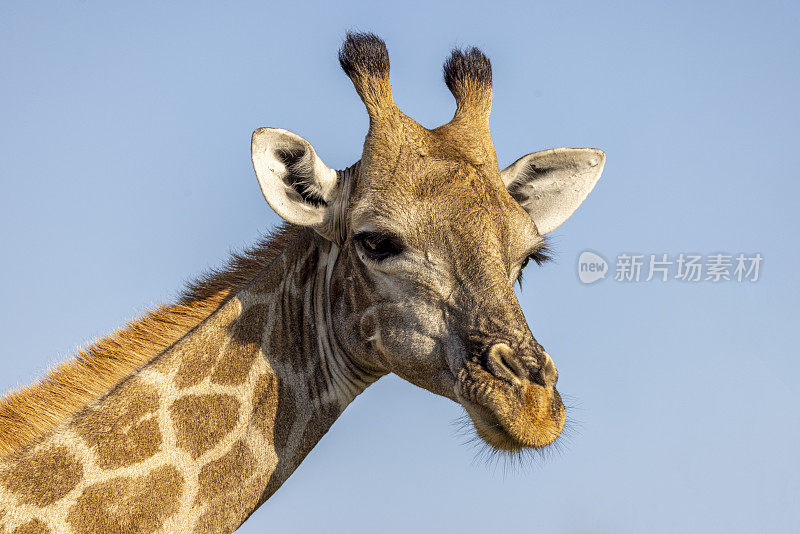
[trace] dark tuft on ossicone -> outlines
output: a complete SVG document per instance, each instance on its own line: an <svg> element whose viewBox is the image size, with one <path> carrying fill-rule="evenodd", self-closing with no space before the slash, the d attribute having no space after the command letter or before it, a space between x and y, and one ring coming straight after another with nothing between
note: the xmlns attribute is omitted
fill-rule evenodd
<svg viewBox="0 0 800 534"><path fill-rule="evenodd" d="M355 33L349 32L339 52L339 62L345 73L351 78L355 75L363 74L374 76L389 70L389 58L387 49L384 41L372 33Z"/></svg>
<svg viewBox="0 0 800 534"><path fill-rule="evenodd" d="M464 84L469 80L480 85L491 86L492 82L492 73L490 60L475 46L467 50L454 49L450 57L445 61L443 69L444 81L451 92L456 92L456 87Z"/></svg>

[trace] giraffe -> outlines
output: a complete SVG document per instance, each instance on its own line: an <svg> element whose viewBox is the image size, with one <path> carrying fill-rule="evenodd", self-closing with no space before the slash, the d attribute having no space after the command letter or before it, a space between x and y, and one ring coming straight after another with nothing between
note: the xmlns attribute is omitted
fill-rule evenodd
<svg viewBox="0 0 800 534"><path fill-rule="evenodd" d="M339 51L339 61L368 111L369 127L360 161L339 172L328 168L304 138L283 129L259 128L252 134L252 162L264 199L287 223L247 252L233 257L229 265L192 283L175 304L161 307L80 351L38 383L7 394L0 403L0 531L11 533L233 532L279 488L357 395L388 372L462 405L483 441L502 452L545 447L560 435L566 412L556 387L558 375L552 359L532 335L512 288L528 262L546 260L545 235L564 222L592 190L602 171L606 155L598 149L553 149L529 154L500 171L487 125L492 95L490 62L478 49L454 50L444 65L444 80L457 102L453 119L443 126L428 130L401 112L392 99L387 46L373 34L350 33Z"/></svg>

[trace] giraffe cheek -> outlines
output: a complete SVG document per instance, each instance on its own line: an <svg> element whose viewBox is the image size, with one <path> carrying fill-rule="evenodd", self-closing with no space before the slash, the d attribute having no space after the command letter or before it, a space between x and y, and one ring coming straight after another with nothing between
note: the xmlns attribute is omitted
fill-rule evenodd
<svg viewBox="0 0 800 534"><path fill-rule="evenodd" d="M448 365L443 343L440 342L440 336L433 334L439 330L430 328L435 322L424 323L411 313L403 315L396 307L373 307L361 320L361 335L369 350L378 358L385 369L418 386L437 394L453 398L454 377Z"/></svg>

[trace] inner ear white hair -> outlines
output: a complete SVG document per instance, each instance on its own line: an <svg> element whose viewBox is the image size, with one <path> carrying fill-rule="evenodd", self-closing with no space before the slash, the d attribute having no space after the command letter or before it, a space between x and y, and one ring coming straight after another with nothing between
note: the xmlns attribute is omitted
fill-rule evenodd
<svg viewBox="0 0 800 534"><path fill-rule="evenodd" d="M535 223L540 234L546 234L555 229L568 219L588 195L600 177L605 163L605 155L603 151L591 148L557 148L525 155L501 172L502 179L511 195L529 214Z"/></svg>
<svg viewBox="0 0 800 534"><path fill-rule="evenodd" d="M261 190L266 200L275 212L290 223L313 227L321 234L329 238L327 228L332 225L330 219L332 214L338 214L339 210L334 210L331 205L336 202L341 186L338 172L327 167L317 155L311 144L301 137L287 130L272 128L259 128L252 134L251 151L252 161Z"/></svg>

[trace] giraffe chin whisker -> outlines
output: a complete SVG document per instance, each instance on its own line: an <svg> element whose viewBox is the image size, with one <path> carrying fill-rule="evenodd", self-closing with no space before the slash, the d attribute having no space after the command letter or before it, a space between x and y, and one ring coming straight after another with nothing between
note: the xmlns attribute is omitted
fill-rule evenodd
<svg viewBox="0 0 800 534"><path fill-rule="evenodd" d="M529 449L541 449L553 443L559 436L565 425L566 412L560 396L555 388L548 388L528 383L518 388L500 387L486 387L486 385L462 380L457 387L457 399L465 409L479 437L495 450L513 452Z"/></svg>

